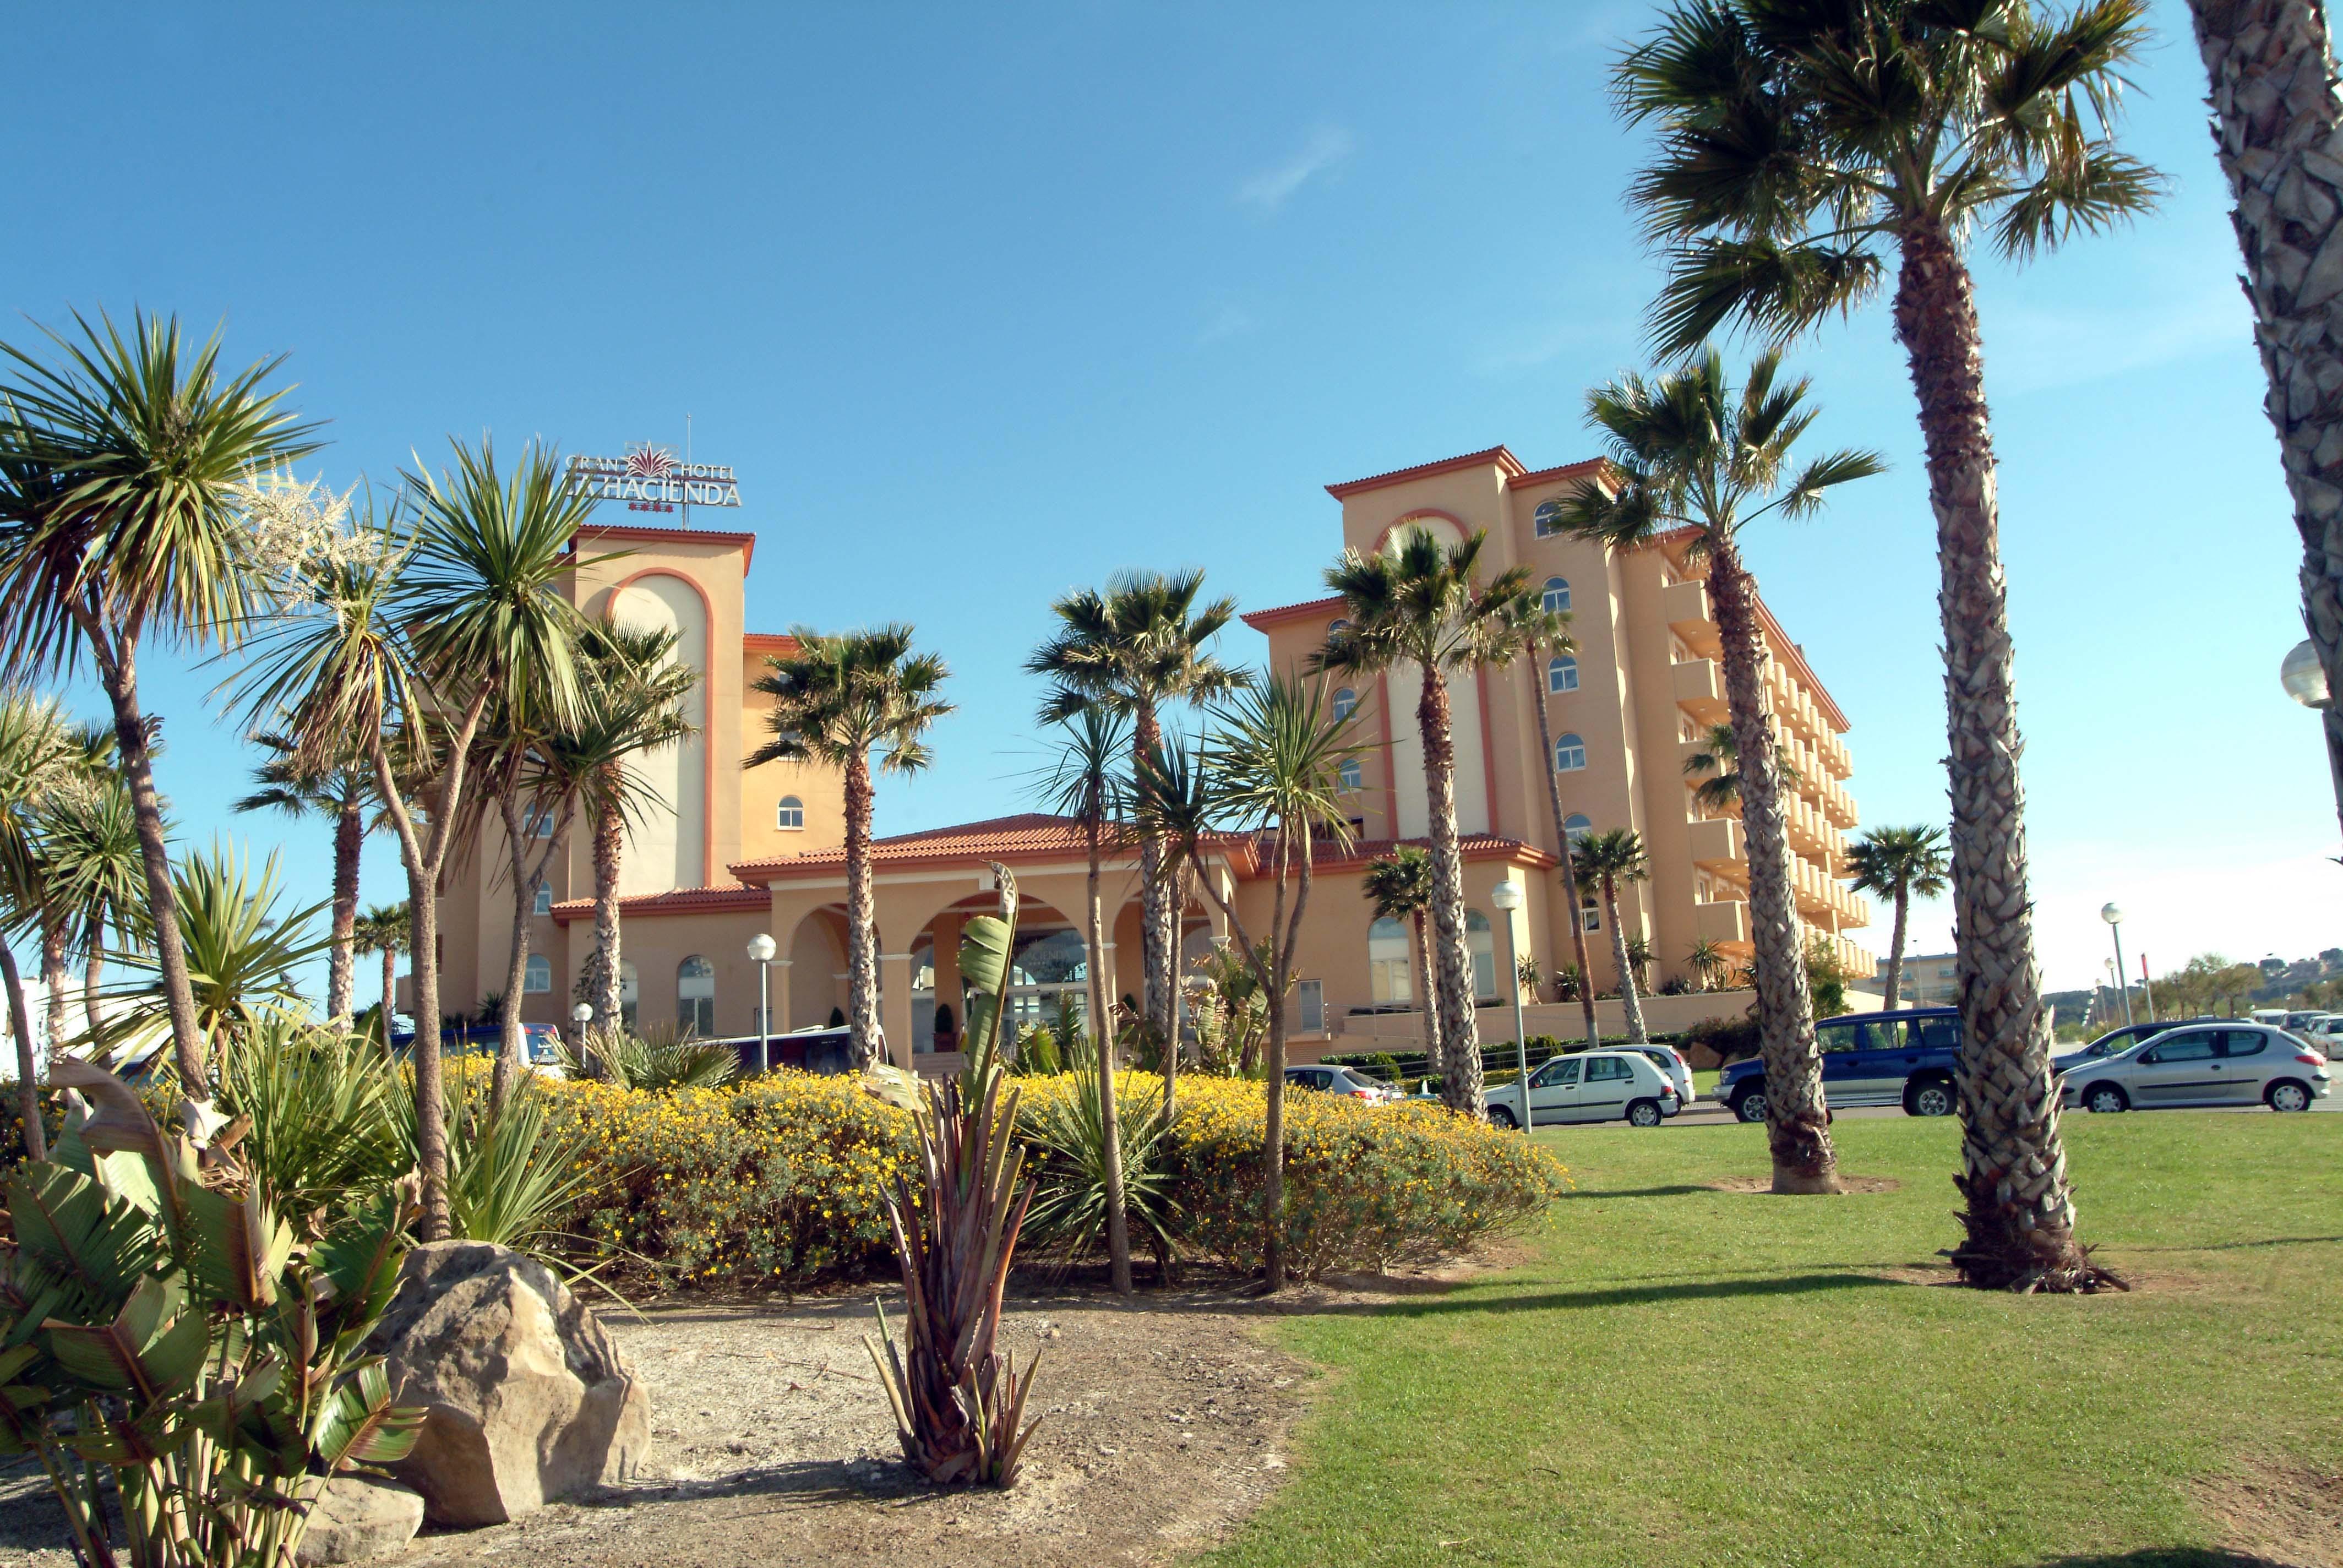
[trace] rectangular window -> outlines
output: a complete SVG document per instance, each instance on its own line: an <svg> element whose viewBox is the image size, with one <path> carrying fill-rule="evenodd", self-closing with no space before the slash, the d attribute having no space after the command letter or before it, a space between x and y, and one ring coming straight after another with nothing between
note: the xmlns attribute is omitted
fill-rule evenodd
<svg viewBox="0 0 2343 1568"><path fill-rule="evenodd" d="M552 903L552 894L549 885L540 883L537 888L534 899L533 912L540 916L549 915Z"/></svg>
<svg viewBox="0 0 2343 1568"><path fill-rule="evenodd" d="M1299 1032L1306 1034L1322 1033L1324 1030L1324 1009L1322 981L1313 980L1299 982L1296 995Z"/></svg>

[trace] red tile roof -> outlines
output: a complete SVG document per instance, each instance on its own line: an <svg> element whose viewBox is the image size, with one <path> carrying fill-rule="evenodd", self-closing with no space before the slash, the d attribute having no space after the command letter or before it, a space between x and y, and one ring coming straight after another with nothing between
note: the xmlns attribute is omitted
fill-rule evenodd
<svg viewBox="0 0 2343 1568"><path fill-rule="evenodd" d="M1578 461L1552 468L1516 475L1508 479L1508 487L1517 489L1576 477L1603 469L1607 460L1600 457Z"/></svg>
<svg viewBox="0 0 2343 1568"><path fill-rule="evenodd" d="M1508 470L1508 478L1526 473L1525 467L1503 444L1486 449L1349 481L1327 485L1324 489L1336 499L1345 499L1353 495L1458 469L1480 466L1493 466Z"/></svg>
<svg viewBox="0 0 2343 1568"><path fill-rule="evenodd" d="M1318 599L1244 613L1240 617L1250 628L1265 632L1272 626L1294 620L1339 612L1345 602L1340 595Z"/></svg>
<svg viewBox="0 0 2343 1568"><path fill-rule="evenodd" d="M741 910L765 910L770 909L770 893L763 887L728 887L675 890L661 893L622 898L618 904L623 920L665 916ZM591 899L567 900L552 905L551 915L560 924L593 919L594 902Z"/></svg>
<svg viewBox="0 0 2343 1568"><path fill-rule="evenodd" d="M1509 859L1538 869L1557 866L1556 857L1532 844L1493 834L1462 835L1458 847L1463 859L1470 860ZM1363 867L1403 845L1430 848L1429 839L1361 840L1343 851L1322 841L1313 844L1313 862L1317 872Z"/></svg>
<svg viewBox="0 0 2343 1568"><path fill-rule="evenodd" d="M786 657L797 652L801 647L799 640L789 634L749 632L744 634L743 644L745 651Z"/></svg>

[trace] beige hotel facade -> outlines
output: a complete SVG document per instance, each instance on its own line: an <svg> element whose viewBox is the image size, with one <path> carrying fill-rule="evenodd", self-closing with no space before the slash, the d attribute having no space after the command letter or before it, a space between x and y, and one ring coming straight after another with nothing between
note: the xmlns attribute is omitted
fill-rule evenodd
<svg viewBox="0 0 2343 1568"><path fill-rule="evenodd" d="M1704 937L1743 963L1750 952L1743 832L1735 814L1701 811L1682 763L1725 707L1715 631L1700 571L1679 537L1625 553L1550 531L1554 504L1599 473L1594 461L1534 472L1502 447L1326 487L1341 508L1339 547L1375 551L1411 528L1453 539L1486 529L1485 568L1527 566L1552 606L1572 612L1576 649L1534 671L1523 665L1452 676L1458 814L1483 1039L1511 1039L1510 1000L1502 989L1506 943L1489 890L1509 877L1528 889L1511 941L1549 974L1572 956L1543 769L1556 767L1572 831L1631 826L1647 844L1651 880L1622 890L1622 920L1654 951L1654 981L1697 980L1687 954ZM629 833L621 892L627 1010L643 1024L674 1020L719 1036L758 1032L759 985L747 944L766 932L779 950L768 979L774 1031L824 1025L846 1000L842 801L838 775L806 764L740 765L763 735L761 703L749 685L787 638L744 623L753 534L615 526L585 529L568 593L588 616L676 630L679 658L698 670L691 741L649 759L643 776L667 808ZM882 1023L897 1060L940 1070L957 1059L937 1008L961 1016L954 960L960 920L993 907L988 864L1010 865L1022 890L1021 1009L1038 1018L1085 984L1078 921L1086 869L1081 838L1061 819L1028 814L879 839L874 850ZM1373 743L1354 777L1356 849L1320 855L1292 1006L1296 1059L1406 1040L1417 1030L1406 933L1373 919L1359 881L1373 858L1425 832L1425 798L1410 677L1400 673L1337 689ZM1800 919L1863 977L1875 963L1853 940L1870 913L1839 881L1855 813L1844 718L1795 643L1766 612L1766 695L1801 779L1786 799ZM467 1010L505 977L512 910L500 828L491 823L442 884L443 1005ZM536 906L523 1017L561 1024L593 944L589 844L572 829ZM1342 612L1339 599L1312 598L1244 615L1266 643L1223 649L1231 661L1297 670ZM1109 994L1137 992L1139 890L1135 853L1108 862ZM1231 839L1207 866L1256 935L1268 925L1269 885L1247 839ZM1747 993L1654 999L1655 1028L1740 1010ZM1192 956L1225 932L1216 909L1201 897L1185 914L1185 947ZM1573 1033L1579 1009L1549 1002L1531 1010L1530 1032ZM1609 935L1585 910L1597 987L1614 986ZM1555 755L1539 747L1534 701L1546 704Z"/></svg>

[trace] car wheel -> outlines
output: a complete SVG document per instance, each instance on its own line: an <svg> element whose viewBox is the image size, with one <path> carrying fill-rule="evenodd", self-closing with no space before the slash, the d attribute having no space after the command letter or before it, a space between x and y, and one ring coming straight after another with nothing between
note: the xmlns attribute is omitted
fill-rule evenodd
<svg viewBox="0 0 2343 1568"><path fill-rule="evenodd" d="M1732 1101L1732 1108L1738 1120L1745 1123L1764 1121L1766 1114L1765 1091L1760 1086L1745 1091Z"/></svg>
<svg viewBox="0 0 2343 1568"><path fill-rule="evenodd" d="M2308 1111L2310 1108L2312 1097L2307 1087L2294 1081L2282 1081L2269 1085L2265 1096L2266 1101L2274 1111L2282 1112Z"/></svg>
<svg viewBox="0 0 2343 1568"><path fill-rule="evenodd" d="M1941 1079L1931 1079L1916 1083L1907 1089L1905 1098L1905 1108L1908 1115L1925 1117L1943 1117L1954 1114L1957 1108L1956 1093L1953 1082Z"/></svg>
<svg viewBox="0 0 2343 1568"><path fill-rule="evenodd" d="M2128 1110L2127 1098L2123 1090L2112 1084L2095 1085L2086 1091L2083 1097L2083 1104L2093 1113L2116 1113Z"/></svg>
<svg viewBox="0 0 2343 1568"><path fill-rule="evenodd" d="M1488 1109L1488 1118L1492 1124L1506 1130L1518 1128L1518 1121L1510 1108L1503 1105L1490 1105Z"/></svg>
<svg viewBox="0 0 2343 1568"><path fill-rule="evenodd" d="M1650 1100L1640 1100L1629 1104L1626 1118L1631 1125L1638 1127L1655 1127L1661 1125L1663 1119L1662 1111L1657 1102Z"/></svg>

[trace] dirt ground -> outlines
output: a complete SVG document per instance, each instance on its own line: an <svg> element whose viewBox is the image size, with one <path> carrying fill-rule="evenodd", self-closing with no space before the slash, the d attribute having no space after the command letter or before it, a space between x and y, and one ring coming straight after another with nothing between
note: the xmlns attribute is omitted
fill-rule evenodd
<svg viewBox="0 0 2343 1568"><path fill-rule="evenodd" d="M723 1568L729 1564L920 1565L1007 1561L1046 1567L1161 1563L1213 1540L1268 1495L1285 1470L1283 1446L1310 1373L1260 1333L1268 1315L1372 1300L1372 1293L1313 1291L1262 1303L1227 1288L1143 1294L1132 1308L1084 1291L1028 1292L1013 1302L1002 1340L1022 1364L1038 1350L1042 1364L1034 1399L1042 1414L1020 1485L1009 1493L930 1493L910 1480L862 1337L873 1325L870 1294L724 1305L685 1302L605 1316L652 1397L654 1438L645 1474L634 1482L485 1531L426 1534L391 1563L427 1568L525 1563L531 1568ZM30 1472L15 1466L0 1474L0 1568L71 1568L61 1514Z"/></svg>

